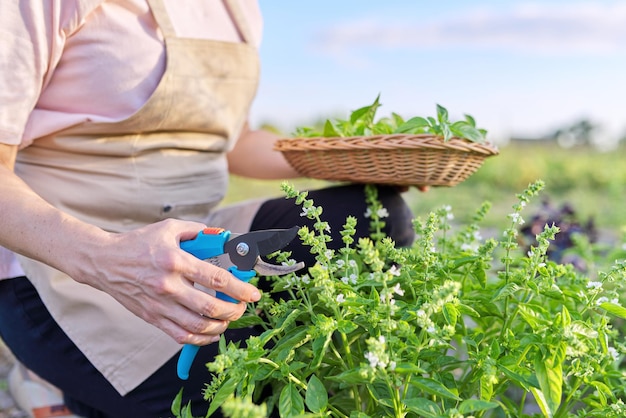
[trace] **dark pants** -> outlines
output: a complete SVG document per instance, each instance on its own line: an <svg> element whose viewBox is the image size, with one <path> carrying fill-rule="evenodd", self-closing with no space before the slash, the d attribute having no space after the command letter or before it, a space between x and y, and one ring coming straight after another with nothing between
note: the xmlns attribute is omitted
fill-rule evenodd
<svg viewBox="0 0 626 418"><path fill-rule="evenodd" d="M202 365L211 361L217 352L217 343L200 348L187 381L179 380L176 373L177 355L172 358L137 388L122 397L94 367L59 327L46 309L34 288L25 277L0 281L0 337L21 363L63 391L68 407L77 414L85 417L138 418L154 418L171 416L170 408L173 400L180 389L184 389L183 404L192 401L194 416L205 415L207 405L201 396L204 385L210 381L209 372ZM364 215L366 208L362 186L352 185L331 188L309 192L309 198L313 199L316 205L325 208L322 218L331 224L333 241L328 244L331 249L343 246L339 232L349 214L358 218L357 236L368 236L369 221ZM413 241L412 216L411 212L397 191L390 187L380 187L379 198L389 213L386 232L400 246L407 246ZM312 221L300 216L301 211L292 200L281 198L264 202L253 220L251 229L287 228L296 225L312 227ZM313 265L314 259L307 247L302 246L297 238L285 249L293 253L292 258ZM226 337L235 340L245 340L250 333L250 329L226 331Z"/></svg>

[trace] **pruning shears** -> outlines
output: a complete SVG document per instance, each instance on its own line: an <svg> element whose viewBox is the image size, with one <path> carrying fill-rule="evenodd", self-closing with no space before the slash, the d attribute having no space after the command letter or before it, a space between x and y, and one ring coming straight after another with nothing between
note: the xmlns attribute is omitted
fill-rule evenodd
<svg viewBox="0 0 626 418"><path fill-rule="evenodd" d="M289 229L275 229L255 231L242 234L233 234L229 231L221 228L207 228L203 230L192 240L181 242L181 249L200 259L209 261L217 265L223 265L219 258L226 256L233 265L226 269L241 281L248 282L258 274L263 276L282 275L297 271L304 267L304 263L300 262L293 265L276 265L265 262L260 257L270 254L281 249L294 239L300 227L295 226ZM177 373L180 379L187 380L192 363L200 346L185 344L179 356L177 367ZM221 292L216 292L216 297L222 300L237 303L238 301Z"/></svg>

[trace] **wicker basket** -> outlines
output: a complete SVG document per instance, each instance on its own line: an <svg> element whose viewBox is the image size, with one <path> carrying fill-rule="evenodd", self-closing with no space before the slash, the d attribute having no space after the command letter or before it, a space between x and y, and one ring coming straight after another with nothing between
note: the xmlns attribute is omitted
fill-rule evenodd
<svg viewBox="0 0 626 418"><path fill-rule="evenodd" d="M453 186L465 180L481 166L485 158L498 154L498 149L489 144L482 144L456 138L444 142L440 137L429 134L394 134L363 137L325 137L280 139L275 144L275 149L281 151L290 164L302 175L313 178L335 181L413 186Z"/></svg>

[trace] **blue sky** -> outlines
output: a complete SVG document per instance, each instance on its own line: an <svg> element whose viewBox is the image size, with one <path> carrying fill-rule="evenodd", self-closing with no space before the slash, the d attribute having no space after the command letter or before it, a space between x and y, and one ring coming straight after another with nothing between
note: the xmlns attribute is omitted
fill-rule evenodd
<svg viewBox="0 0 626 418"><path fill-rule="evenodd" d="M626 133L626 1L594 0L581 1L553 0L533 1L519 0L457 0L437 1L407 0L366 1L346 0L301 0L292 2L259 0L264 17L264 37L261 47L262 79L251 117L253 125L268 121L290 133L295 126L310 124L318 118L347 116L350 111L372 102L380 92L382 105L379 111L381 116L396 112L406 117L434 115L436 103L446 106L453 118L467 113L475 117L480 126L487 129L495 142L510 136L537 137L586 117L600 126L600 133L609 140Z"/></svg>

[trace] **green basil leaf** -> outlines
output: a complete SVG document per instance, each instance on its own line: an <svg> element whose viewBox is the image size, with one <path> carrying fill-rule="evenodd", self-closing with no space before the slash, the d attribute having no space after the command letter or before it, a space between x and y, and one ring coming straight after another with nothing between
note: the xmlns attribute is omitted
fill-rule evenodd
<svg viewBox="0 0 626 418"><path fill-rule="evenodd" d="M352 411L350 415L350 418L371 418L370 416L362 412L358 411Z"/></svg>
<svg viewBox="0 0 626 418"><path fill-rule="evenodd" d="M279 412L281 417L286 417L298 415L304 413L304 401L297 388L294 383L290 382L282 390L279 397Z"/></svg>
<svg viewBox="0 0 626 418"><path fill-rule="evenodd" d="M425 128L429 128L430 124L428 120L422 117L413 117L397 127L395 130L395 133L409 133L414 134L427 132Z"/></svg>
<svg viewBox="0 0 626 418"><path fill-rule="evenodd" d="M414 413L421 417L428 418L437 418L441 417L442 411L438 404L428 399L419 397L421 398L406 399L404 402L410 412Z"/></svg>
<svg viewBox="0 0 626 418"><path fill-rule="evenodd" d="M474 118L470 115L466 114L464 116L467 123L469 123L472 127L476 127L476 123Z"/></svg>
<svg viewBox="0 0 626 418"><path fill-rule="evenodd" d="M487 283L487 279L486 272L482 263L478 263L474 264L471 270L471 274L479 283L481 287L481 288L485 289Z"/></svg>
<svg viewBox="0 0 626 418"><path fill-rule="evenodd" d="M494 359L496 359L500 357L501 351L500 342L496 340L493 340L490 346L489 352L489 356Z"/></svg>
<svg viewBox="0 0 626 418"><path fill-rule="evenodd" d="M450 129L454 136L472 141L473 142L482 143L485 139L481 132L476 128L471 125L465 121L458 121L450 125Z"/></svg>
<svg viewBox="0 0 626 418"><path fill-rule="evenodd" d="M510 369L501 364L497 365L498 370L502 371L507 377L524 389L528 391L533 387L537 388L538 384L535 380L533 380Z"/></svg>
<svg viewBox="0 0 626 418"><path fill-rule="evenodd" d="M481 317L480 313L477 311L472 307L466 304L461 303L458 305L458 309L460 313L467 315L472 317L479 318Z"/></svg>
<svg viewBox="0 0 626 418"><path fill-rule="evenodd" d="M447 124L441 124L440 127L443 138L444 136L444 141L448 141L454 137L454 136L451 130L450 131L450 126Z"/></svg>
<svg viewBox="0 0 626 418"><path fill-rule="evenodd" d="M531 387L530 390L534 397L537 404L542 412L544 417L552 417L554 413L550 408L547 401L545 396L541 390L533 387Z"/></svg>
<svg viewBox="0 0 626 418"><path fill-rule="evenodd" d="M181 388L173 401L170 409L172 413L175 417L179 417L181 413L182 398L183 388Z"/></svg>
<svg viewBox="0 0 626 418"><path fill-rule="evenodd" d="M316 375L311 375L307 385L305 399L306 407L313 412L320 412L324 411L327 407L328 403L328 395L326 389L324 385Z"/></svg>
<svg viewBox="0 0 626 418"><path fill-rule="evenodd" d="M403 374L423 374L427 372L422 368L414 364L406 362L402 362L404 363L397 364L396 368L394 369L394 373Z"/></svg>
<svg viewBox="0 0 626 418"><path fill-rule="evenodd" d="M350 116L350 122L355 125L357 122L361 122L366 125L370 125L373 123L376 113L378 109L381 105L379 101L380 95L378 95L375 100L371 105L362 107L352 112Z"/></svg>
<svg viewBox="0 0 626 418"><path fill-rule="evenodd" d="M516 283L506 283L501 289L496 292L492 300L494 302L500 300L501 300L514 294L518 292L520 288Z"/></svg>
<svg viewBox="0 0 626 418"><path fill-rule="evenodd" d="M373 124L371 131L372 135L388 135L394 133L394 125L390 119L384 118Z"/></svg>
<svg viewBox="0 0 626 418"><path fill-rule="evenodd" d="M320 365L322 360L326 355L328 347L331 341L332 333L333 332L329 332L328 334L318 337L314 340L312 344L312 348L314 352L314 356L311 362L311 368L316 368Z"/></svg>
<svg viewBox="0 0 626 418"><path fill-rule="evenodd" d="M420 389L424 392L433 395L439 396L448 399L461 400L458 395L449 390L446 386L436 380L422 377L415 377L409 382L413 385Z"/></svg>
<svg viewBox="0 0 626 418"><path fill-rule="evenodd" d="M352 321L342 319L338 321L337 327L338 331L339 331L345 334L349 334L354 331L358 328L358 325Z"/></svg>
<svg viewBox="0 0 626 418"><path fill-rule="evenodd" d="M599 381L593 381L589 383L591 386L595 387L598 393L601 397L600 398L602 406L606 406L607 397L612 398L610 399L615 400L616 398L611 389L611 388L604 383Z"/></svg>
<svg viewBox="0 0 626 418"><path fill-rule="evenodd" d="M456 325L458 317L459 317L459 311L456 306L452 303L449 303L449 302L444 304L442 311L444 318L449 325L454 326Z"/></svg>
<svg viewBox="0 0 626 418"><path fill-rule="evenodd" d="M392 112L391 116L393 120L393 123L396 128L400 126L405 123L404 118L400 115L394 112Z"/></svg>
<svg viewBox="0 0 626 418"><path fill-rule="evenodd" d="M493 383L492 378L483 374L482 374L480 378L480 396L482 400L486 400L487 401L493 398Z"/></svg>
<svg viewBox="0 0 626 418"><path fill-rule="evenodd" d="M458 409L460 414L467 414L471 412L480 412L498 407L498 403L483 400L475 399L467 399L462 401Z"/></svg>
<svg viewBox="0 0 626 418"><path fill-rule="evenodd" d="M326 137L338 137L342 136L336 129L332 122L328 119L324 125L323 136Z"/></svg>
<svg viewBox="0 0 626 418"><path fill-rule="evenodd" d="M609 302L604 302L599 305L601 308L612 314L621 318L626 319L626 308L620 305Z"/></svg>
<svg viewBox="0 0 626 418"><path fill-rule="evenodd" d="M436 105L437 113L437 119L440 125L447 125L449 120L449 117L448 112L446 108L438 104Z"/></svg>
<svg viewBox="0 0 626 418"><path fill-rule="evenodd" d="M248 316L243 316L237 320L230 323L229 325L229 329L237 329L246 328L252 326L263 324L264 322L262 318L256 315L246 315Z"/></svg>
<svg viewBox="0 0 626 418"><path fill-rule="evenodd" d="M561 399L563 382L562 363L554 358L546 358L540 353L538 353L535 358L534 366L540 389L545 402L545 406L549 412L549 416L553 416L561 403Z"/></svg>
<svg viewBox="0 0 626 418"><path fill-rule="evenodd" d="M239 379L232 377L223 383L215 394L210 404L207 412L206 417L208 417L214 413L226 400L229 397L234 393L236 388L239 383Z"/></svg>

